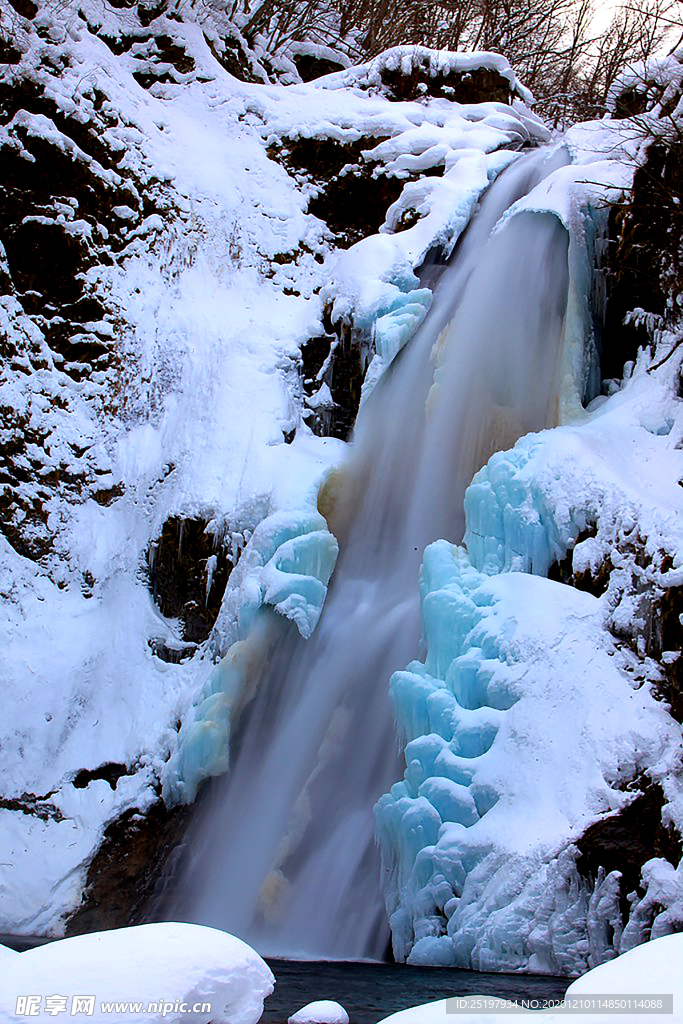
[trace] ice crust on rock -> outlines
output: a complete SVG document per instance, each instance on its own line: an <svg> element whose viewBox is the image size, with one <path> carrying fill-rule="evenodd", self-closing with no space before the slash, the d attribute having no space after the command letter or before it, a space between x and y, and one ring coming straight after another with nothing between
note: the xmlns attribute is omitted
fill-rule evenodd
<svg viewBox="0 0 683 1024"><path fill-rule="evenodd" d="M98 1023L116 1018L116 1014L103 1011L103 1003L115 1002L137 1004L138 1010L129 1008L118 1018L133 1022L154 1021L206 1021L207 1012L193 1009L196 1004L210 1003L210 1019L218 1024L256 1024L263 1012L263 1001L273 991L274 977L265 962L244 942L224 932L198 925L179 923L158 923L82 935L49 943L5 959L0 980L0 1019L8 1024L25 1018L15 1014L18 996L33 994L40 996L40 1011L33 1015L35 1019L54 1020L46 1004L47 997L64 994L68 997L93 994L97 999L90 1019ZM150 1004L157 1004L157 1010L149 1009Z"/></svg>

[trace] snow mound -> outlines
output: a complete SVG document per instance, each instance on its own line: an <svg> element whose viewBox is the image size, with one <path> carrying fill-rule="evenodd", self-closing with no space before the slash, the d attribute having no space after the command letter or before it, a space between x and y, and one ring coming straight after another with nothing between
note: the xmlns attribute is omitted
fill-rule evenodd
<svg viewBox="0 0 683 1024"><path fill-rule="evenodd" d="M0 983L0 1020L8 1022L23 1019L21 998L34 997L32 1018L47 1019L67 1009L73 1016L77 998L95 1000L91 1021L155 1022L206 1021L208 1012L214 1024L256 1024L263 1012L263 1001L274 989L274 977L264 961L243 941L213 928L181 923L158 923L84 935L57 941L8 958ZM130 1004L109 1010L106 1003Z"/></svg>
<svg viewBox="0 0 683 1024"><path fill-rule="evenodd" d="M288 1024L349 1024L349 1016L343 1007L337 1002L330 1000L320 1000L308 1004L288 1018Z"/></svg>
<svg viewBox="0 0 683 1024"><path fill-rule="evenodd" d="M575 997L584 998L591 994L606 996L651 995L673 995L673 1014L666 1017L670 1024L680 1024L683 1020L683 973L680 968L683 957L683 933L661 938L639 946L615 960L593 969L570 985L565 998ZM509 1006L509 1002L486 997L486 1003L494 1012L488 1013L453 1010L451 1000L445 999L407 1009L384 1018L379 1024L449 1024L455 1016L463 1024L497 1024L523 1016L537 1018L545 1024L554 1024L565 1017L565 1013L548 1010L526 1010L497 1012L494 1003L500 1003L500 1011ZM586 1012L579 1015L583 1024L601 1024L605 1019L605 1013L597 1014ZM643 1024L649 1024L661 1015L642 1012L637 1014L637 1020ZM620 1014L611 1018L624 1020Z"/></svg>

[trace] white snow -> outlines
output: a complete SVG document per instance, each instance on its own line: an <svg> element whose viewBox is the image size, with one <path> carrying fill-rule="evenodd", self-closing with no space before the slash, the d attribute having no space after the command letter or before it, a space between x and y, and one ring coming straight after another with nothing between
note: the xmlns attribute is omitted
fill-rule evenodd
<svg viewBox="0 0 683 1024"><path fill-rule="evenodd" d="M30 1015L37 1019L53 1019L58 1012L74 1013L74 999L94 997L94 1011L88 1015L92 1021L123 1020L133 1022L213 1020L217 1024L254 1024L261 1018L264 999L273 991L274 977L264 961L243 941L218 930L190 924L161 923L88 934L49 943L5 959L0 982L0 1019L8 1024L26 1018L19 999L29 996L37 997L38 1012ZM106 1010L106 1003L130 1004Z"/></svg>
<svg viewBox="0 0 683 1024"><path fill-rule="evenodd" d="M297 367L302 342L322 332L322 310L373 337L376 353L363 389L366 396L424 318L432 298L414 272L432 247L453 248L488 185L514 158L520 145L549 138L508 65L497 55L446 55L406 47L307 85L269 86L238 83L214 61L206 39L219 46L218 22L165 21L166 30L193 54L196 71L145 91L133 78L141 48L115 56L91 27L119 39L129 13L85 0L40 11L41 42L19 27L24 69L35 68L58 110L94 117L97 96L112 119L102 138L122 156L117 172L103 168L44 116L23 111L0 130L0 138L30 161L29 141L48 140L111 187L132 173L152 190L159 210L143 218L136 185L114 212L128 234L114 266L92 269L88 278L117 316L84 325L84 333L115 339L124 365L114 382L99 372L78 383L63 373L37 328L8 296L0 306L0 327L42 354L43 368L31 375L6 369L0 399L46 439L44 473L81 469L104 488L123 483L123 494L109 506L54 498L48 510L56 550L39 565L0 543L4 714L0 748L1 798L23 802L25 813L0 808L0 922L7 931L56 933L80 898L86 867L107 825L127 809L147 810L162 783L169 799L190 800L202 779L226 769L228 739L245 698L248 669L277 614L308 637L319 619L338 549L315 505L320 483L345 454L344 443L312 436L304 409L330 404L329 387L304 403ZM526 438L481 469L467 494L467 555L438 543L425 555L424 598L427 658L395 676L392 687L409 752L406 776L380 804L379 823L390 875L388 901L398 950L415 961L572 972L674 927L683 896L681 869L654 858L643 869L644 891L624 932L605 939L616 920L614 878L603 878L593 899L578 890L571 842L587 824L627 802L621 783L643 769L664 787L670 820L683 822L683 797L671 770L681 739L653 692L657 669L618 647L608 635L639 623L638 579L669 587L683 582L681 401L673 397L676 357L654 373L643 355L625 386L584 413L579 407L586 318L585 289L574 258L561 428ZM180 643L179 626L158 614L144 579L143 553L171 514L201 515L245 545L212 640L186 663L172 666L152 656L149 639ZM362 158L370 170L406 182L378 233L338 252L325 226L307 211L309 189L268 156L267 145L312 138L368 142ZM553 212L587 247L598 203L626 187L643 141L622 123L611 121L573 128L562 145L571 158L510 213ZM489 68L500 72L520 98L513 103L389 102L381 93L381 72L424 59L435 73ZM571 549L576 572L613 562L610 588L599 600L540 577ZM75 774L112 762L126 770L114 786L100 778L76 789ZM87 238L92 228L65 202L60 221L73 237ZM637 524L650 565L644 570L623 548ZM46 52L68 58L54 76L39 66ZM7 960L42 965L39 950ZM675 86L681 65L672 59L663 70ZM591 522L596 535L576 542Z"/></svg>

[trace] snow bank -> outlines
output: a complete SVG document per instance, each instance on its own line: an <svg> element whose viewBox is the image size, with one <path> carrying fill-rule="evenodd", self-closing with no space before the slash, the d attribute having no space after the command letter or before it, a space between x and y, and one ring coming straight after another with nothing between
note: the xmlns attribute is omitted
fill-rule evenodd
<svg viewBox="0 0 683 1024"><path fill-rule="evenodd" d="M132 1022L155 1021L211 1021L227 1024L256 1024L263 1011L263 1000L273 991L274 977L264 961L244 942L218 930L190 924L162 923L89 934L53 942L6 959L0 979L0 1013L6 1022L24 1020L27 1012L21 1001L23 997L34 997L39 1013L31 1012L32 1019L52 1019L60 1012L74 1013L77 998L94 1000L94 1011L87 1014L92 1021L123 1020ZM107 1010L106 1004L128 1004Z"/></svg>
<svg viewBox="0 0 683 1024"><path fill-rule="evenodd" d="M595 968L569 986L565 998L585 998L592 994L605 996L654 995L673 995L673 1014L665 1017L673 1024L680 1024L683 1020L683 935L675 934L641 945L613 961ZM464 1024L501 1024L509 1020L537 1018L548 1024L567 1019L563 1012L548 1010L522 1010L497 1013L493 1005L491 1013L479 1012L468 1014L466 1009L449 1010L449 1000L440 1000L401 1011L383 1019L379 1024L449 1024L455 1017ZM586 1024L599 1024L606 1019L626 1020L626 1014L596 1014L588 1012L580 1014L580 1020ZM646 1024L652 1024L661 1018L661 1014L650 1014L642 1010L633 1018ZM486 1006L496 1001L486 997ZM500 1000L501 1010L509 1005Z"/></svg>

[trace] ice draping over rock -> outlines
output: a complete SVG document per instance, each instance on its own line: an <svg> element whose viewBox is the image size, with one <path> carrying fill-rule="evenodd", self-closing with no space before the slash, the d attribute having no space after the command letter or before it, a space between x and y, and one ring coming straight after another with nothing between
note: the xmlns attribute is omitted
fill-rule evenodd
<svg viewBox="0 0 683 1024"><path fill-rule="evenodd" d="M166 923L145 925L85 935L53 942L5 959L0 980L0 1019L8 1024L25 1018L17 999L31 994L40 998L35 1019L50 1020L59 1012L73 1013L73 997L94 997L94 1008L88 1015L96 1023L114 1019L133 1021L206 1021L208 1012L200 1006L209 1003L211 1020L228 1024L255 1024L262 1016L264 999L273 991L274 977L264 961L244 942L219 930L190 924ZM130 1004L106 1010L106 1003Z"/></svg>
<svg viewBox="0 0 683 1024"><path fill-rule="evenodd" d="M448 255L469 221L480 197L490 183L515 157L511 152L497 152L501 139L497 129L482 133L470 142L461 124L449 126L449 135L464 144L456 150L449 146L451 158L442 177L430 177L406 185L399 199L390 207L380 233L362 240L347 251L339 253L331 269L331 279L322 290L322 298L331 309L332 319L348 319L354 328L372 333L375 351L365 382L364 397L368 395L387 366L418 328L429 306L430 296L426 289L420 289L415 270L432 248L440 248ZM391 147L378 147L385 159L399 151L403 140ZM437 147L425 167L442 164L441 150ZM416 223L397 231L407 213ZM420 142L410 136L419 132L416 128L406 141L409 146L419 148ZM521 123L509 115L518 128Z"/></svg>
<svg viewBox="0 0 683 1024"><path fill-rule="evenodd" d="M591 822L630 803L632 780L645 777L660 784L667 800L663 816L680 830L683 819L683 793L680 780L681 732L657 694L662 673L645 653L643 584L679 585L683 555L681 476L683 416L674 386L680 360L670 360L651 373L644 354L629 380L612 397L598 399L580 421L521 439L511 451L496 454L475 477L466 495L466 551L440 542L426 549L421 584L425 660L395 674L390 685L399 727L407 740L405 777L377 805L378 830L389 881L386 890L396 956L409 962L576 974L646 939L676 929L683 891L677 866L655 857L643 866L643 896L633 897L630 919L623 928L618 905L618 873L601 877L593 892L580 881L573 842ZM611 568L601 598L542 577L569 553L573 571L597 577L606 564ZM639 657L617 639L631 635Z"/></svg>
<svg viewBox="0 0 683 1024"><path fill-rule="evenodd" d="M607 107L616 115L619 104L625 94L639 95L647 101L641 109L648 108L656 118L662 110L668 110L667 121L671 125L671 101L680 102L680 86L683 79L683 52L680 48L667 55L654 56L642 61L636 61L626 66L616 77L607 97Z"/></svg>
<svg viewBox="0 0 683 1024"><path fill-rule="evenodd" d="M596 569L608 557L623 562L616 543L637 529L651 558L663 549L671 554L677 567L683 558L683 537L680 524L681 492L678 480L683 472L683 463L678 445L683 432L680 404L673 389L677 363L665 363L656 374L649 374L645 356L625 386L609 398L599 398L579 422L521 439L512 451L497 453L475 477L466 495L467 530L465 541L472 563L487 574L514 570L542 575L572 547L575 570ZM671 568L660 578L663 585L678 583L680 568ZM596 534L573 545L589 524Z"/></svg>
<svg viewBox="0 0 683 1024"><path fill-rule="evenodd" d="M179 746L165 773L168 796L188 802L194 798L199 781L228 769L230 736L233 720L246 697L249 674L270 621L263 609L270 607L293 622L302 636L309 638L320 616L339 547L320 513L310 512L297 516L288 511L265 518L256 528L245 553L232 577L224 601L224 624L232 627L238 637L209 677L206 695L185 720L179 736Z"/></svg>
<svg viewBox="0 0 683 1024"><path fill-rule="evenodd" d="M647 689L633 691L619 663L618 653L602 637L602 609L598 599L542 578L508 573L486 578L470 566L465 553L440 541L426 550L423 574L423 614L427 659L392 677L392 691L399 727L406 736L406 775L378 805L377 816L385 863L392 877L387 898L396 955L413 963L443 963L483 970L524 968L535 953L535 969L570 973L585 969L588 952L579 928L573 940L548 919L570 907L543 907L543 896L550 884L549 862L559 846L581 832L594 816L619 808L629 799L619 785L647 767L660 776L673 767L681 742L675 725Z"/></svg>

